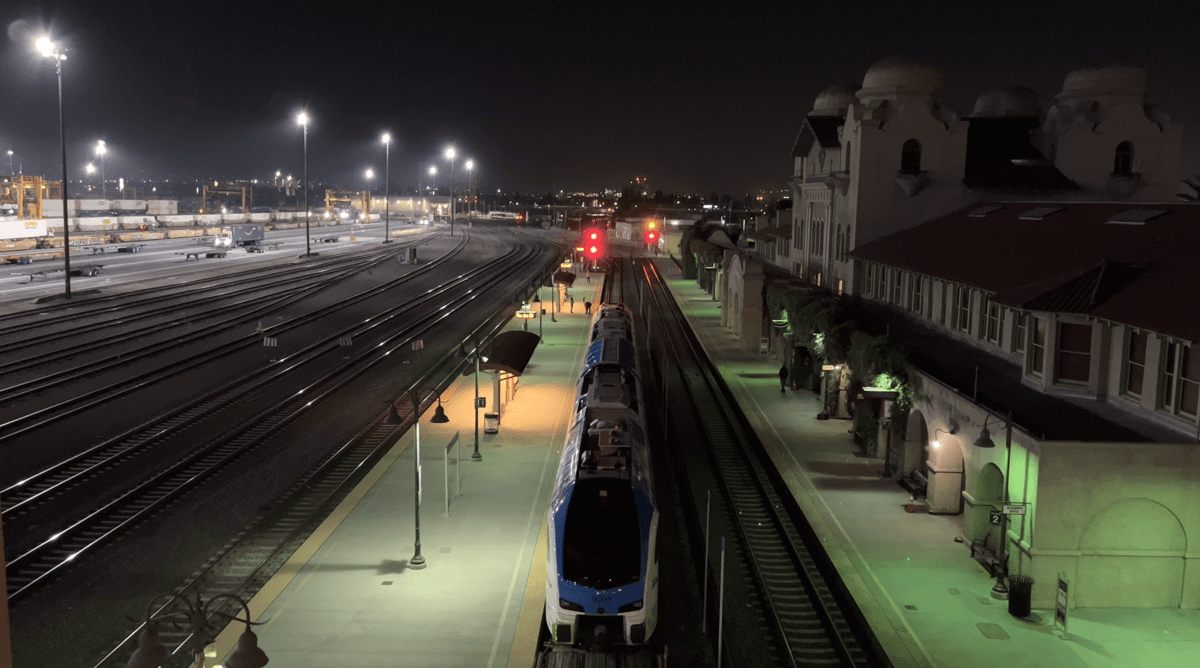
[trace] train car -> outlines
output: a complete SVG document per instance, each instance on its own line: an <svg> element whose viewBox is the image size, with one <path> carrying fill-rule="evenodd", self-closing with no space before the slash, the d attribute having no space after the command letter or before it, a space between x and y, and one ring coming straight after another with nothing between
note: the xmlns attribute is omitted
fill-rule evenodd
<svg viewBox="0 0 1200 668"><path fill-rule="evenodd" d="M593 336L577 388L578 396L562 455L548 515L549 535L547 562L546 621L553 643L581 646L636 646L646 644L655 630L658 607L658 580L656 538L659 519L651 471L631 313L621 305L602 304L593 320Z"/></svg>

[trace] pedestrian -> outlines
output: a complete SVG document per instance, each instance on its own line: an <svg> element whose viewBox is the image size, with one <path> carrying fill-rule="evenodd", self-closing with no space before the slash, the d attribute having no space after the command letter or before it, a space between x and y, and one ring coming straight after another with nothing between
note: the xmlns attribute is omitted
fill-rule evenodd
<svg viewBox="0 0 1200 668"><path fill-rule="evenodd" d="M569 296L571 312L573 313L574 301L574 299L572 295L570 298Z"/></svg>
<svg viewBox="0 0 1200 668"><path fill-rule="evenodd" d="M585 301L585 314L590 314L592 305L593 304L589 301Z"/></svg>
<svg viewBox="0 0 1200 668"><path fill-rule="evenodd" d="M586 275L587 283L590 283L590 272L587 272Z"/></svg>
<svg viewBox="0 0 1200 668"><path fill-rule="evenodd" d="M781 385L781 393L784 393L786 389L786 383L788 376L788 370L786 364L782 364L780 369L778 373Z"/></svg>

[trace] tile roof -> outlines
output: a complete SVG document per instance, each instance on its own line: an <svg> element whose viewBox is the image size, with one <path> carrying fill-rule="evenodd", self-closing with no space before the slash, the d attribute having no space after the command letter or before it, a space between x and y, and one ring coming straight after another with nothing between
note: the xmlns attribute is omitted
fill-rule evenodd
<svg viewBox="0 0 1200 668"><path fill-rule="evenodd" d="M850 252L854 258L899 268L989 291L996 302L1021 309L1078 313L1147 329L1193 342L1200 342L1200 262L1196 261L1200 243L1200 204L1166 203L1140 206L1165 212L1136 225L1107 222L1137 207L1125 202L1022 202L981 202L916 227L880 239ZM1020 217L1039 204L1062 208L1041 220L1025 220ZM1002 207L980 218L969 215L984 204Z"/></svg>

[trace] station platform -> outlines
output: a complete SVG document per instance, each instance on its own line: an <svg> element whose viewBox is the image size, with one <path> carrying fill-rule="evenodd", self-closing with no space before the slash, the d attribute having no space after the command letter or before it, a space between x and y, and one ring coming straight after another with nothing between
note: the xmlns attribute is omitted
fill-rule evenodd
<svg viewBox="0 0 1200 668"><path fill-rule="evenodd" d="M584 302L598 303L603 277L595 273L588 280L581 274L569 292L575 308L528 322L528 330L543 336L504 412L497 435L484 434L484 417L492 404L491 378L481 378L480 392L490 407L480 410L480 461L474 461L474 376L461 376L441 397L449 424L428 423L434 412L427 409L420 428L421 495L420 527L423 568L409 567L414 551L415 430L411 428L250 603L260 645L274 665L296 668L454 668L532 667L543 615L546 546L545 519L590 329L591 316L584 314ZM221 666L245 626L233 623L210 646L205 667ZM446 447L457 433L461 444L461 465L452 450L445 465ZM508 329L523 329L523 321L513 320Z"/></svg>
<svg viewBox="0 0 1200 668"><path fill-rule="evenodd" d="M585 348L590 318L583 313L583 301L599 302L600 278L572 287L576 311L542 321L545 343L537 349L495 436L480 436L481 462L472 462L474 379L464 376L442 396L449 424L422 424L422 552L428 564L417 570L407 564L414 552L414 436L410 431L251 603L260 645L276 665L295 667L527 667L533 665L543 606L546 506L567 424L566 415ZM1019 666L1118 667L1200 666L1200 610L1071 609L1065 636L1052 631L1053 610L1037 610L1025 621L1008 615L1007 602L990 598L993 579L968 555L960 517L905 512L908 493L891 480L880 479L884 461L860 457L845 420L817 421L818 397L804 390L780 392L777 357L744 352L720 320L719 304L691 280L683 279L672 259L658 258L670 288L810 520L894 666L992 668ZM457 431L464 446L460 472L451 452L449 470L450 508L445 515L444 447ZM205 666L219 666L243 629L234 623L221 634ZM461 473L461 495L455 496L456 472Z"/></svg>

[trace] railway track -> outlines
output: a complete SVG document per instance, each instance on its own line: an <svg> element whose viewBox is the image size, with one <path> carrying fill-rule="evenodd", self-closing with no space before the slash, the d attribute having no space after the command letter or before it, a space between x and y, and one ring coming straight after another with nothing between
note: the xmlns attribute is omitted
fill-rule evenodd
<svg viewBox="0 0 1200 668"><path fill-rule="evenodd" d="M650 349L664 353L655 371L665 380L671 394L673 446L679 450L676 459L691 490L680 495L692 499L693 529L705 525L704 490L711 489L718 530L729 533L726 560L726 589L739 612L725 615L727 665L828 666L887 666L886 657L877 656L866 638L870 631L858 622L852 601L839 595L840 587L831 587L826 578L837 576L828 560L715 367L711 363L652 263L641 261L636 268L638 282L643 284L641 313L656 316L646 327L652 331ZM716 595L717 554L712 550L698 561L699 571L707 558L711 605ZM709 630L718 622L710 607ZM747 591L730 591L741 582L748 586Z"/></svg>
<svg viewBox="0 0 1200 668"><path fill-rule="evenodd" d="M290 396L191 451L169 468L37 545L9 562L9 598L27 593L52 574L78 560L80 556L140 521L252 449L340 388L460 309L469 308L480 289L476 287L455 298L453 302L391 334L347 365L293 391ZM106 449L97 449L6 491L5 514L28 511L34 501L71 494L73 483L92 480L100 473L132 457L136 451L146 448L158 435L186 428L169 424L186 412L197 419L236 402L251 390L229 393L221 403L210 404L203 410L182 411L168 419L167 424L149 425L123 442L117 439ZM454 289L470 281L473 286L486 279L469 273L443 286L442 291ZM494 281L521 265L519 259L509 266L491 269ZM325 352L336 347L336 335L311 347ZM374 319L369 327L377 327L394 315ZM299 362L287 359L286 371L294 370ZM32 497L21 488L38 489ZM432 291L421 298L431 299L438 295ZM529 247L521 251L528 258ZM397 306L396 314L407 309Z"/></svg>

